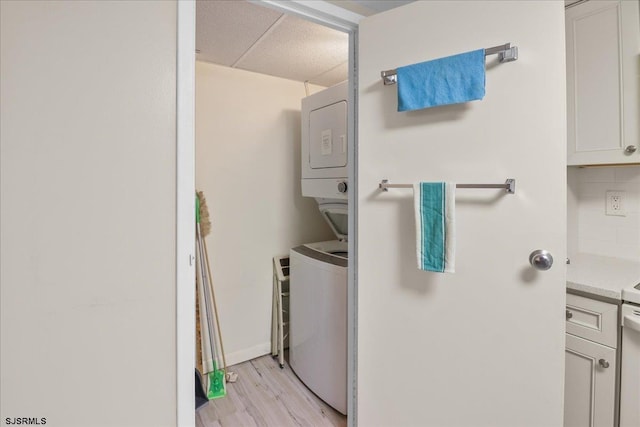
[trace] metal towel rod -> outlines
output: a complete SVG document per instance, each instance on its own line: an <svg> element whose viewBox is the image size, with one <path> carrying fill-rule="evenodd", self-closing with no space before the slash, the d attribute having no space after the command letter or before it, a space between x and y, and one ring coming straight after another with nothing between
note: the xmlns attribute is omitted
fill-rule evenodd
<svg viewBox="0 0 640 427"><path fill-rule="evenodd" d="M514 61L518 59L518 48L515 46L511 47L510 43L505 43L507 44L491 47L485 49L485 56L497 54L499 55L499 62L509 62ZM381 76L385 85L391 85L397 83L397 72L394 68L393 70L382 71Z"/></svg>
<svg viewBox="0 0 640 427"><path fill-rule="evenodd" d="M507 193L511 194L515 194L515 186L516 182L515 179L507 179L504 184L456 184L456 188L462 188L485 189L490 189L494 188L505 189ZM386 191L390 188L413 188L413 184L390 184L388 180L384 178L379 185L379 189Z"/></svg>

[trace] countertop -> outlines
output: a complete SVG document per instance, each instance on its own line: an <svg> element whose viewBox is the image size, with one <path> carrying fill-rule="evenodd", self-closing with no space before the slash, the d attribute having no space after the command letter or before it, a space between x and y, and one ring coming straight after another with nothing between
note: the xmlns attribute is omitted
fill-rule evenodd
<svg viewBox="0 0 640 427"><path fill-rule="evenodd" d="M632 287L640 283L640 262L615 258L586 254L579 254L570 258L571 262L567 267L567 289L585 292L594 295L618 300L622 300L622 290L628 287Z"/></svg>

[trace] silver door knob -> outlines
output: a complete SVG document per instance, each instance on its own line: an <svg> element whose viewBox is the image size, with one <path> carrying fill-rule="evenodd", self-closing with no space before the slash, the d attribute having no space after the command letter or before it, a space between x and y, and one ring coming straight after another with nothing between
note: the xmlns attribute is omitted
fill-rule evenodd
<svg viewBox="0 0 640 427"><path fill-rule="evenodd" d="M637 147L633 145L630 145L625 148L625 153L630 154L632 154L637 151Z"/></svg>
<svg viewBox="0 0 640 427"><path fill-rule="evenodd" d="M553 257L548 251L544 250L535 250L530 254L529 261L530 263L535 269L543 271L549 270L553 264Z"/></svg>
<svg viewBox="0 0 640 427"><path fill-rule="evenodd" d="M566 310L566 318L567 320L572 318L573 317L573 313L569 310Z"/></svg>
<svg viewBox="0 0 640 427"><path fill-rule="evenodd" d="M599 363L600 366L604 368L608 368L610 366L609 362L604 359L599 359L598 363Z"/></svg>

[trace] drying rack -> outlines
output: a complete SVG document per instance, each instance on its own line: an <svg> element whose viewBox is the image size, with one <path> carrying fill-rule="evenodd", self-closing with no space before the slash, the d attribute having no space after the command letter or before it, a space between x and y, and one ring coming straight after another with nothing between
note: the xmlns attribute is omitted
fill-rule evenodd
<svg viewBox="0 0 640 427"><path fill-rule="evenodd" d="M515 194L515 187L516 183L515 179L507 179L504 184L456 184L456 188L486 189L505 189L506 193L511 194ZM379 184L378 188L384 191L388 191L389 188L413 188L413 184L391 184L387 179L383 179Z"/></svg>
<svg viewBox="0 0 640 427"><path fill-rule="evenodd" d="M485 57L491 55L498 55L499 62L509 62L514 61L518 59L518 48L515 46L512 47L510 43L505 44L488 48L485 49ZM381 76L383 80L384 85L391 85L397 83L397 70L393 69L393 70L382 71Z"/></svg>
<svg viewBox="0 0 640 427"><path fill-rule="evenodd" d="M273 284L272 307L271 353L273 357L277 356L280 368L284 368L284 350L288 346L289 324L289 264L290 260L288 256L277 256L273 258Z"/></svg>

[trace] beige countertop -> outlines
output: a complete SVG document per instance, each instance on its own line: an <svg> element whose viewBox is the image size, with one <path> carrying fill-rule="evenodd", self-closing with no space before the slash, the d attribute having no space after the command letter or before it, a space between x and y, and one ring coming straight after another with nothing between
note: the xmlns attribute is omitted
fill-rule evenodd
<svg viewBox="0 0 640 427"><path fill-rule="evenodd" d="M570 259L570 263L567 267L567 289L579 291L598 296L620 300L622 299L622 290L628 287L632 287L640 283L640 262L616 258L587 254L578 254Z"/></svg>

